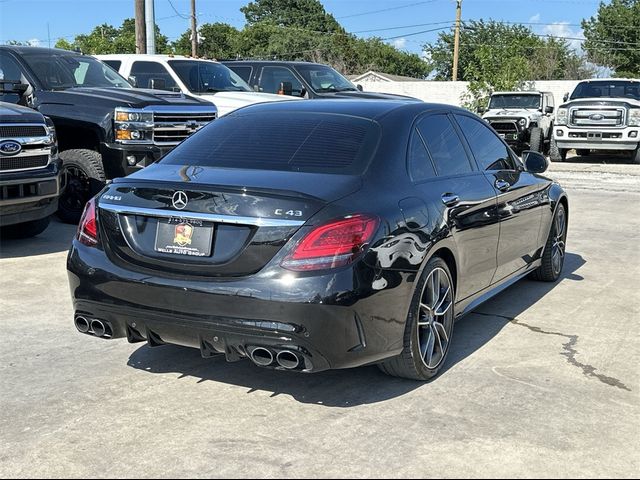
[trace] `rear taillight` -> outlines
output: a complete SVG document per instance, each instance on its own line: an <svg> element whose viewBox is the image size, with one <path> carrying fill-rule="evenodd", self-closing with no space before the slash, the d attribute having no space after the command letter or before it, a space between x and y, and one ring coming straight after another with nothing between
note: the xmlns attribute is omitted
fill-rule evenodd
<svg viewBox="0 0 640 480"><path fill-rule="evenodd" d="M77 239L86 246L94 246L98 244L98 238L95 203L95 199L91 199L86 205L78 227Z"/></svg>
<svg viewBox="0 0 640 480"><path fill-rule="evenodd" d="M294 249L282 262L282 266L287 269L297 271L306 271L333 268L346 265L354 261L362 252L373 236L379 224L379 218L365 215L356 215L331 222L317 227L310 232L298 243Z"/></svg>

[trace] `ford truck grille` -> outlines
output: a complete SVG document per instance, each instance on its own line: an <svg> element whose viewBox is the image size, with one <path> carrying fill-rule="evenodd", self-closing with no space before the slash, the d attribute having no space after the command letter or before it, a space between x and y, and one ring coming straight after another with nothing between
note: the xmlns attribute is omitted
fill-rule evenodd
<svg viewBox="0 0 640 480"><path fill-rule="evenodd" d="M189 113L159 112L154 112L154 126L153 135L154 143L162 145L174 145L179 143L216 118L216 114L212 112L193 112Z"/></svg>
<svg viewBox="0 0 640 480"><path fill-rule="evenodd" d="M625 109L616 107L608 108L575 108L570 110L570 126L591 128L606 127L612 128L619 127L625 126Z"/></svg>
<svg viewBox="0 0 640 480"><path fill-rule="evenodd" d="M22 126L18 125L13 125L9 126L0 126L0 137L3 138L30 137L35 137L46 136L47 134L46 130L44 126L30 125L26 125Z"/></svg>
<svg viewBox="0 0 640 480"><path fill-rule="evenodd" d="M26 156L4 157L0 157L0 172L25 170L45 167L49 162L49 155L37 155L35 156Z"/></svg>

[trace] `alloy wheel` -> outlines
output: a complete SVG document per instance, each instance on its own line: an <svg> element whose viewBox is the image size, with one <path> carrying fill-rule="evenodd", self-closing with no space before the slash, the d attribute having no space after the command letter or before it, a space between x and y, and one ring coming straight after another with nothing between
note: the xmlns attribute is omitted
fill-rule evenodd
<svg viewBox="0 0 640 480"><path fill-rule="evenodd" d="M564 208L560 207L557 212L554 222L554 229L552 247L552 264L555 275L558 275L562 270L565 254L565 246L566 218Z"/></svg>
<svg viewBox="0 0 640 480"><path fill-rule="evenodd" d="M88 175L81 168L74 166L65 167L65 173L67 177L67 185L65 190L59 201L60 207L66 210L76 212L81 212L91 196L91 181Z"/></svg>
<svg viewBox="0 0 640 480"><path fill-rule="evenodd" d="M422 360L428 369L434 369L438 367L445 357L450 343L453 326L453 290L451 281L448 274L444 269L437 267L429 275L424 285L419 308L419 313L417 325L418 341Z"/></svg>

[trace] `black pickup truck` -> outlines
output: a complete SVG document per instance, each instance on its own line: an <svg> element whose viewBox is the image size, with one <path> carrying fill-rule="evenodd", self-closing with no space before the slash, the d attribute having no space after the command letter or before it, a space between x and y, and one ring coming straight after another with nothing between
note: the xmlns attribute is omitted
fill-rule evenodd
<svg viewBox="0 0 640 480"><path fill-rule="evenodd" d="M6 103L0 101L0 227L3 235L7 234L14 237L29 237L39 234L47 228L51 215L57 210L59 194L63 186L59 159L57 152L55 130L50 119L28 108Z"/></svg>
<svg viewBox="0 0 640 480"><path fill-rule="evenodd" d="M361 86L356 86L330 66L311 62L292 61L246 60L224 61L222 63L232 70L256 91L312 99L370 99L393 100L418 100L414 98L400 95L374 92L363 92Z"/></svg>
<svg viewBox="0 0 640 480"><path fill-rule="evenodd" d="M211 103L179 93L154 90L134 89L129 82L110 67L91 56L58 49L16 46L0 46L0 80L16 84L12 92L3 92L1 100L30 107L51 118L55 125L64 172L67 178L67 187L60 198L58 214L63 221L77 223L87 200L102 187L106 180L127 175L159 159L183 140L217 116L216 107Z"/></svg>

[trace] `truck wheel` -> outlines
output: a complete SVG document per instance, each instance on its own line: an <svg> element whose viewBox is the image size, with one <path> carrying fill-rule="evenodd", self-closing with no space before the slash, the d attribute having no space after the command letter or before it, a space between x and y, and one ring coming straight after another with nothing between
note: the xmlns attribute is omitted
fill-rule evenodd
<svg viewBox="0 0 640 480"><path fill-rule="evenodd" d="M562 162L566 160L567 153L567 149L559 149L555 140L556 139L550 139L550 160L553 162Z"/></svg>
<svg viewBox="0 0 640 480"><path fill-rule="evenodd" d="M544 141L542 129L538 127L531 128L530 137L530 150L537 152L542 153Z"/></svg>
<svg viewBox="0 0 640 480"><path fill-rule="evenodd" d="M44 218L22 223L2 228L2 236L6 238L19 239L29 238L40 234L46 230L50 222L50 217L46 217Z"/></svg>
<svg viewBox="0 0 640 480"><path fill-rule="evenodd" d="M63 172L67 177L67 185L59 201L58 216L65 223L75 224L79 222L85 205L104 185L106 179L103 168L101 155L95 151L82 149L74 149L61 152L60 157L63 162Z"/></svg>
<svg viewBox="0 0 640 480"><path fill-rule="evenodd" d="M636 152L632 154L632 162L636 164L640 164L640 144L635 151Z"/></svg>
<svg viewBox="0 0 640 480"><path fill-rule="evenodd" d="M581 150L576 150L577 155L580 156L588 156L590 152L590 150L586 149L579 149Z"/></svg>

